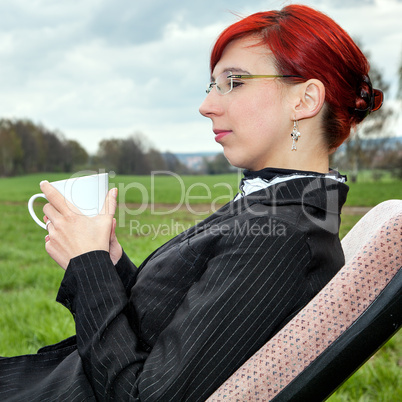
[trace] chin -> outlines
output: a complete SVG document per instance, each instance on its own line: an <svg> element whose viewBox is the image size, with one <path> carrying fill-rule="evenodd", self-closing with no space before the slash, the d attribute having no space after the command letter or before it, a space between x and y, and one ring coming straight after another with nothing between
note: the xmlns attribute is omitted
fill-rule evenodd
<svg viewBox="0 0 402 402"><path fill-rule="evenodd" d="M245 162L239 161L232 161L228 159L229 163L233 166L240 169L244 170L245 169L252 171L260 170L257 168L255 168L253 164Z"/></svg>
<svg viewBox="0 0 402 402"><path fill-rule="evenodd" d="M224 149L224 154L229 163L234 167L241 169L245 169L252 170L249 163L243 159L238 156L236 158L236 155L231 155L230 152L226 152Z"/></svg>
<svg viewBox="0 0 402 402"><path fill-rule="evenodd" d="M247 169L251 170L250 169L246 164L239 162L232 161L228 159L228 160L230 164L231 165L236 168L243 169Z"/></svg>

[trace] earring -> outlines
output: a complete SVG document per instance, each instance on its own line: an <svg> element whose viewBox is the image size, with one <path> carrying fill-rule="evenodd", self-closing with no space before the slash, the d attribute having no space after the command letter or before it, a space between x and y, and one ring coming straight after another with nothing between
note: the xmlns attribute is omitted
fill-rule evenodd
<svg viewBox="0 0 402 402"><path fill-rule="evenodd" d="M296 120L294 120L294 124L293 129L291 135L293 141L291 150L297 150L296 143L301 135L301 134L298 129L298 121Z"/></svg>

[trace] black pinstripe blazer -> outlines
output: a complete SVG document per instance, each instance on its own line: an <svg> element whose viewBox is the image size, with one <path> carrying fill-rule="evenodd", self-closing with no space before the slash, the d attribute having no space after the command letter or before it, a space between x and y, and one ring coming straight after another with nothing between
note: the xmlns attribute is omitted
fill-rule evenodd
<svg viewBox="0 0 402 402"><path fill-rule="evenodd" d="M346 198L347 186L334 180L317 177L299 178L267 188L230 203L196 226L179 235L151 254L138 269L124 255L115 268L106 252L94 251L71 260L56 299L72 311L75 318L77 335L58 344L41 349L37 354L0 359L0 401L84 401L88 400L203 401L249 357L255 352L319 291L342 266L344 259L338 236L340 210Z"/></svg>

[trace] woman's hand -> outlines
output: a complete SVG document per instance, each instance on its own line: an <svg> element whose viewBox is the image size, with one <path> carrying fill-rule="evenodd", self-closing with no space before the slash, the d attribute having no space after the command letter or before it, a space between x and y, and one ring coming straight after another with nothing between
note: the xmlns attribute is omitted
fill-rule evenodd
<svg viewBox="0 0 402 402"><path fill-rule="evenodd" d="M44 207L45 221L49 234L46 238L46 250L51 257L64 269L66 269L71 259L77 256L91 251L100 250L104 250L109 252L111 245L116 258L120 246L117 241L114 231L113 225L115 225L113 218L116 208L117 189L115 188L108 192L103 208L100 214L94 217L88 217L84 215L72 204L67 201L55 188L45 181L41 183L41 189L49 201Z"/></svg>
<svg viewBox="0 0 402 402"><path fill-rule="evenodd" d="M112 227L109 244L109 250L110 258L115 266L122 256L123 251L122 248L117 239L115 231L116 227L116 220L117 219L113 218Z"/></svg>

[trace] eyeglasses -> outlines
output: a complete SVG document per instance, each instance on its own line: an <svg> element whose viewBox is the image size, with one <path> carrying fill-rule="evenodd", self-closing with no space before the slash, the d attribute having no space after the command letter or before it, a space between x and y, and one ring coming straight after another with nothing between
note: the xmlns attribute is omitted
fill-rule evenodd
<svg viewBox="0 0 402 402"><path fill-rule="evenodd" d="M228 94L230 92L237 86L243 83L235 81L238 80L248 79L265 78L299 78L303 79L303 77L296 75L238 75L234 74L230 71L226 71L221 74L216 78L215 82L212 82L207 85L206 93L209 94L214 86L219 94L222 95Z"/></svg>

